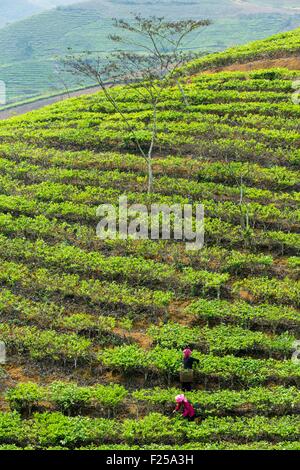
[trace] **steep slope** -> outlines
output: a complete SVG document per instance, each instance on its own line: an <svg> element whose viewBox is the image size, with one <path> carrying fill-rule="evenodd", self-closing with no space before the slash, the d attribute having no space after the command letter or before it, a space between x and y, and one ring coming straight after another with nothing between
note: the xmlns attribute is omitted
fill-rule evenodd
<svg viewBox="0 0 300 470"><path fill-rule="evenodd" d="M231 46L252 40L262 38L280 31L285 31L300 25L300 14L285 8L279 8L275 0L276 8L265 11L262 7L256 7L250 11L243 4L229 0L199 1L183 0L179 2L170 2L144 1L135 3L115 0L94 0L48 11L4 28L0 29L0 79L7 83L9 101L17 101L63 89L62 80L56 69L56 60L58 56L64 56L70 47L76 51L94 49L102 51L111 50L112 45L106 38L112 27L111 18L115 16L128 16L133 10L149 16L155 10L156 14L179 18L188 17L211 17L215 23L196 37L186 46L210 52L219 51ZM69 79L69 86L78 85Z"/></svg>
<svg viewBox="0 0 300 470"><path fill-rule="evenodd" d="M145 163L136 150L132 137L102 94L72 99L0 123L0 266L0 339L7 343L9 363L6 367L9 376L2 386L10 392L1 398L0 443L6 448L29 446L34 449L59 448L243 449L300 449L300 421L299 364L293 363L294 342L300 338L299 238L300 216L299 209L300 107L292 102L293 84L300 71L275 69L250 72L203 73L189 78L184 87L189 106L185 105L178 89L169 89L158 113L159 138L155 150L154 175L154 195L148 196ZM118 204L118 197L125 193L130 203L203 203L205 210L205 245L201 251L186 252L184 242L145 240L99 240L96 236L96 208L102 203ZM200 420L187 424L179 417L169 417L179 385L182 350L189 343L200 360L196 370L195 390L187 394L192 401L200 404ZM113 91L127 119L138 132L142 144L149 144L149 110L139 94L118 87Z"/></svg>

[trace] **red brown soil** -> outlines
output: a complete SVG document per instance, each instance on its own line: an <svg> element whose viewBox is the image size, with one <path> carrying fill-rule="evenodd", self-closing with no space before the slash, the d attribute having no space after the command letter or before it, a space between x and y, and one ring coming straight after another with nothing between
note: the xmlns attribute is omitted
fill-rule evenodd
<svg viewBox="0 0 300 470"><path fill-rule="evenodd" d="M254 297L249 291L245 290L240 290L239 295L241 299L247 301L245 302L250 302L250 303L255 301L255 299Z"/></svg>
<svg viewBox="0 0 300 470"><path fill-rule="evenodd" d="M191 316L189 316L185 310L187 306L188 306L190 302L188 301L176 301L172 302L169 308L169 319L170 321L186 325L191 323Z"/></svg>
<svg viewBox="0 0 300 470"><path fill-rule="evenodd" d="M130 337L141 347L146 350L150 349L152 345L152 341L150 337L145 333L143 332L136 331L130 333Z"/></svg>
<svg viewBox="0 0 300 470"><path fill-rule="evenodd" d="M23 383L32 381L32 377L29 377L22 367L23 366L12 365L8 365L4 367L8 375L7 383L8 382L14 383L22 382L24 382ZM37 382L39 381L38 378L34 378L34 381Z"/></svg>

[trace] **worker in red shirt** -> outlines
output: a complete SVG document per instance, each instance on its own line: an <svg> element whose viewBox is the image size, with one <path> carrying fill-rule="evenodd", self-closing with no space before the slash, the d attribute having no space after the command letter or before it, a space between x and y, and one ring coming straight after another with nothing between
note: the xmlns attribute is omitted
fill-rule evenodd
<svg viewBox="0 0 300 470"><path fill-rule="evenodd" d="M183 394L182 394L175 396L176 406L176 407L173 413L177 412L181 410L182 410L182 416L192 422L195 418L195 411L193 406L192 405Z"/></svg>

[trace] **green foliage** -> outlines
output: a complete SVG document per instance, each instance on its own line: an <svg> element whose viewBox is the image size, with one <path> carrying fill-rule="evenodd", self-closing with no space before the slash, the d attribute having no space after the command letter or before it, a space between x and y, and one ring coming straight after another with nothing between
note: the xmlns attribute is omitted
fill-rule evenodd
<svg viewBox="0 0 300 470"><path fill-rule="evenodd" d="M242 301L231 303L224 300L210 300L200 299L190 304L187 308L187 312L197 316L200 320L203 319L209 322L230 322L239 324L243 326L247 326L266 327L275 330L279 327L287 329L296 329L298 332L300 327L299 320L299 315L297 310L286 306L278 306L270 304L262 304L255 306Z"/></svg>
<svg viewBox="0 0 300 470"><path fill-rule="evenodd" d="M272 301L284 304L299 306L300 304L300 282L287 278L283 280L271 279L264 277L258 278L252 277L236 282L233 287L233 292L238 293L242 290L247 290L258 301L264 302L265 301Z"/></svg>
<svg viewBox="0 0 300 470"><path fill-rule="evenodd" d="M195 442L208 442L240 438L248 442L255 442L255 438L263 440L267 440L274 437L278 440L292 440L299 439L299 417L291 415L280 417L270 418L258 416L252 418L214 417L208 417L199 424L183 422L180 418L176 419L170 419L158 413L152 413L139 420L129 419L121 423L111 419L80 417L68 417L56 412L52 413L35 414L33 419L22 422L18 413L2 413L0 419L0 442L7 438L13 444L23 443L36 445L38 447L51 447L58 446L72 449L85 446L94 445L128 442L129 446L136 443L141 445L157 443L159 448L161 444L168 443L180 445L188 441Z"/></svg>
<svg viewBox="0 0 300 470"><path fill-rule="evenodd" d="M5 398L9 405L12 411L17 411L22 412L26 411L27 415L30 415L35 407L50 407L63 413L69 415L80 414L82 410L93 409L98 410L102 408L106 410L114 412L124 401L129 392L122 386L117 384L88 386L79 386L75 383L69 382L56 381L46 386L41 386L34 383L21 383L7 391Z"/></svg>
<svg viewBox="0 0 300 470"><path fill-rule="evenodd" d="M70 363L76 367L79 361L86 361L92 357L91 342L89 339L83 338L73 333L69 334L58 333L51 330L40 330L35 327L27 327L13 326L1 323L0 326L0 339L5 342L8 348L12 351L19 353L27 353L31 359L38 361L59 361L65 364Z"/></svg>
<svg viewBox="0 0 300 470"><path fill-rule="evenodd" d="M0 412L0 443L8 444L21 443L27 438L25 431L22 426L21 416L15 411L7 413Z"/></svg>
<svg viewBox="0 0 300 470"><path fill-rule="evenodd" d="M187 284L192 285L195 289L199 286L203 286L203 294L207 291L212 290L217 292L218 296L220 296L220 290L223 285L229 280L230 276L226 274L211 273L206 271L195 271L190 268L186 268L184 271L184 280Z"/></svg>
<svg viewBox="0 0 300 470"><path fill-rule="evenodd" d="M99 304L111 304L116 306L121 305L126 306L138 311L144 309L157 310L167 307L173 296L172 292L154 291L142 287L136 289L129 287L125 284L102 282L97 279L92 278L87 280L82 279L76 274L53 274L47 269L41 268L33 271L23 264L2 261L3 272L0 275L1 281L5 281L10 287L18 283L25 288L35 288L38 292L53 293L59 292L65 297L72 296L84 299L89 299L92 303Z"/></svg>
<svg viewBox="0 0 300 470"><path fill-rule="evenodd" d="M63 412L67 412L70 414L80 411L80 409L88 403L90 399L90 391L88 387L79 387L75 384L62 382L53 382L49 388L49 399L59 411Z"/></svg>
<svg viewBox="0 0 300 470"><path fill-rule="evenodd" d="M281 383L290 383L297 380L300 374L298 366L289 360L258 359L234 357L233 355L224 355L222 358L212 354L205 355L195 351L193 356L199 359L199 363L195 367L198 379L202 379L216 380L221 384L233 384L237 383L249 386L253 386L273 381ZM105 366L125 373L154 372L161 375L169 380L172 377L178 377L182 362L182 353L180 350L168 348L168 349L157 346L150 351L146 351L134 345L135 346L126 346L116 347L112 349L105 349L99 354L98 358L101 364ZM278 346L280 350L286 343L290 346L290 338L284 336L279 342Z"/></svg>
<svg viewBox="0 0 300 470"><path fill-rule="evenodd" d="M108 366L118 370L119 369L124 370L125 373L143 370L147 367L148 363L146 356L144 351L136 345L131 345L129 346L123 346L116 348L112 349L104 350L99 354L99 359L104 366Z"/></svg>
<svg viewBox="0 0 300 470"><path fill-rule="evenodd" d="M230 413L234 413L238 415L257 414L271 415L275 413L278 415L296 412L299 408L300 404L300 396L297 387L286 387L278 386L276 387L257 387L239 391L226 389L217 391L211 391L197 390L185 393L186 397L193 403L197 403L199 407L199 412L202 417L207 416L222 416ZM153 407L158 407L165 412L171 409L174 405L174 397L181 392L177 388L163 389L157 388L137 390L133 393L133 397L140 403L145 403L149 404Z"/></svg>
<svg viewBox="0 0 300 470"><path fill-rule="evenodd" d="M171 443L183 439L185 428L182 423L177 422L170 419L157 413L152 413L142 419L138 420L125 420L122 426L122 434L128 443L132 443L136 442L143 443L147 443L154 442L159 435L159 441Z"/></svg>
<svg viewBox="0 0 300 470"><path fill-rule="evenodd" d="M91 394L93 404L96 406L100 405L106 408L114 410L123 403L124 399L127 397L128 393L126 389L122 386L117 384L112 384L109 386L97 385L92 389Z"/></svg>
<svg viewBox="0 0 300 470"><path fill-rule="evenodd" d="M14 388L9 390L6 394L6 399L8 402L12 411L16 411L21 412L25 411L30 415L32 408L39 404L39 403L44 397L43 389L35 383L29 382L27 383L23 383Z"/></svg>
<svg viewBox="0 0 300 470"><path fill-rule="evenodd" d="M295 337L286 333L278 336L272 336L259 332L255 332L236 326L222 325L211 328L207 327L201 328L192 328L173 323L168 323L160 327L154 326L149 328L148 333L158 345L164 348L178 348L182 349L188 345L200 350L218 355L247 352L248 354L260 352L264 354L283 356L291 355L293 348L293 344L296 339Z"/></svg>
<svg viewBox="0 0 300 470"><path fill-rule="evenodd" d="M33 436L35 441L41 446L53 446L60 445L70 447L84 443L88 444L94 442L107 442L116 437L117 428L114 420L96 419L92 419L84 417L67 417L57 412L51 412L53 413L35 414L32 422L33 428Z"/></svg>
<svg viewBox="0 0 300 470"><path fill-rule="evenodd" d="M200 328L190 328L186 326L181 325L177 323L166 323L168 324L157 326L152 325L148 330L148 333L155 343L165 348L183 348L189 345L194 346L200 343L201 339L200 338L201 332Z"/></svg>

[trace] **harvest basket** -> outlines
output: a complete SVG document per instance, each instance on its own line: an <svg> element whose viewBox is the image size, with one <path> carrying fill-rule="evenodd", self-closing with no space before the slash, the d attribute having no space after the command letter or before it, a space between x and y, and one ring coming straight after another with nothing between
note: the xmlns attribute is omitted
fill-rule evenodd
<svg viewBox="0 0 300 470"><path fill-rule="evenodd" d="M180 372L180 382L183 383L189 383L193 382L194 378L194 371L191 369L182 369Z"/></svg>

